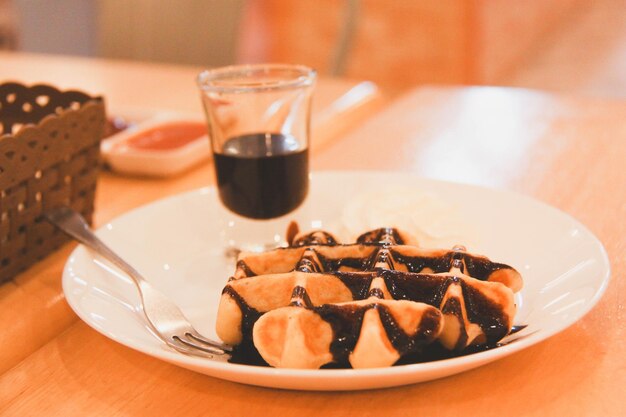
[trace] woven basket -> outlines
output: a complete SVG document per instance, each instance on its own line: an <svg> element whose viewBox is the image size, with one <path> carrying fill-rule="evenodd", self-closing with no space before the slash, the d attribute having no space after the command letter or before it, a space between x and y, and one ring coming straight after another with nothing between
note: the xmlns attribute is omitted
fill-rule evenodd
<svg viewBox="0 0 626 417"><path fill-rule="evenodd" d="M54 250L67 241L66 237L43 219L42 214L48 210L63 205L69 206L80 212L91 222L93 213L96 183L100 162L100 142L105 122L104 101L99 97L92 97L79 91L60 91L53 87L45 85L26 86L16 83L0 83L0 283L8 280Z"/></svg>

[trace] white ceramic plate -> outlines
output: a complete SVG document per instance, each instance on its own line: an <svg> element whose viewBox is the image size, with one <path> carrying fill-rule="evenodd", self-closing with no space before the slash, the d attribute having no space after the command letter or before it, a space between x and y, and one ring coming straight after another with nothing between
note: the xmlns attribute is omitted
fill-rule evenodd
<svg viewBox="0 0 626 417"><path fill-rule="evenodd" d="M342 233L338 224L348 206L348 221L355 219L354 203L365 190L384 190L390 187L402 187L411 197L428 195L430 200L448 208L457 230L459 224L471 225L473 245L468 250L485 254L495 261L507 263L517 268L524 276L525 286L517 296L518 310L515 323L529 325L523 332L527 336L503 347L470 355L428 363L364 370L289 370L231 364L224 361L188 357L168 349L152 335L138 311L138 296L132 282L80 245L69 258L63 274L63 288L68 301L76 313L93 328L112 339L141 352L198 372L232 381L269 387L310 390L353 390L396 386L435 379L471 369L524 349L561 331L583 317L599 300L609 281L609 262L603 246L586 228L568 215L535 200L513 193L398 174L369 172L344 172L340 173L315 173L312 177L312 188L305 206L292 215L304 226L319 226ZM220 293L232 269L222 259L219 249L220 222L216 221L220 209L214 189L208 188L165 199L127 213L101 228L97 234L178 304L198 330L215 339L214 325ZM386 211L386 220L406 214ZM396 206L407 208L401 201ZM372 210L382 210L374 204Z"/></svg>

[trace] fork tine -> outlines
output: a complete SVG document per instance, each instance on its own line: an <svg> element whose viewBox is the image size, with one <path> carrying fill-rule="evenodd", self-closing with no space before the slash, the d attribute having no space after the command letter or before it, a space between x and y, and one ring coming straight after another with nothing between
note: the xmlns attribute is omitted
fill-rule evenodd
<svg viewBox="0 0 626 417"><path fill-rule="evenodd" d="M191 355L210 357L214 355L226 355L232 350L227 346L205 338L192 328L188 320L176 305L141 276L139 272L126 262L95 235L81 215L68 207L62 207L45 213L46 218L53 224L72 237L108 260L123 271L132 279L141 295L141 310L151 329L158 338L177 351Z"/></svg>
<svg viewBox="0 0 626 417"><path fill-rule="evenodd" d="M200 345L193 342L180 336L177 335L172 337L172 339L179 343L181 343L190 348L217 355L223 355L229 353L221 348L219 348L212 346ZM185 336L189 337L187 332Z"/></svg>
<svg viewBox="0 0 626 417"><path fill-rule="evenodd" d="M206 338L194 329L190 329L192 330L185 333L186 336L193 339L198 342L202 343L208 346L222 350L225 352L232 352L232 347L221 343L216 342Z"/></svg>
<svg viewBox="0 0 626 417"><path fill-rule="evenodd" d="M209 358L213 358L215 354L189 347L189 346L177 339L174 339L166 341L166 345L181 353L192 356L197 356Z"/></svg>

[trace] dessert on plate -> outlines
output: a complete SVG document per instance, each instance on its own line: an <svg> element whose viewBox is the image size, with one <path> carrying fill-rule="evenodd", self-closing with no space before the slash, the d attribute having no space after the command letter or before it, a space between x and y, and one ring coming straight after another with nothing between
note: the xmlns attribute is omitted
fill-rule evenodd
<svg viewBox="0 0 626 417"><path fill-rule="evenodd" d="M228 281L221 296L216 326L218 336L228 344L257 351L270 367L315 369L325 366L364 368L391 366L407 355L417 355L429 345L436 344L451 352L462 352L469 347L495 344L511 331L516 310L514 294L522 288L522 278L516 270L505 264L493 262L486 257L469 253L460 245L449 250L420 248L406 232L392 228L381 228L363 233L354 243L343 244L333 235L324 231L288 234L289 246L262 253L241 253L234 274Z"/></svg>

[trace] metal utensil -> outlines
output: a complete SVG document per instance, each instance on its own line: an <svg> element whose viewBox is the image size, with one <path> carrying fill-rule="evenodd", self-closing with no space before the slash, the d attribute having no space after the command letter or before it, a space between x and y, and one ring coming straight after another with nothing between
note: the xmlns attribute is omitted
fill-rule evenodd
<svg viewBox="0 0 626 417"><path fill-rule="evenodd" d="M175 304L147 281L132 267L106 245L92 232L87 223L81 215L69 207L60 207L47 212L44 216L48 221L73 238L86 246L112 263L124 272L132 279L140 293L142 310L150 327L167 345L180 352L190 355L209 357L213 355L225 355L232 351L231 347L222 343L211 340L203 336L194 328Z"/></svg>

